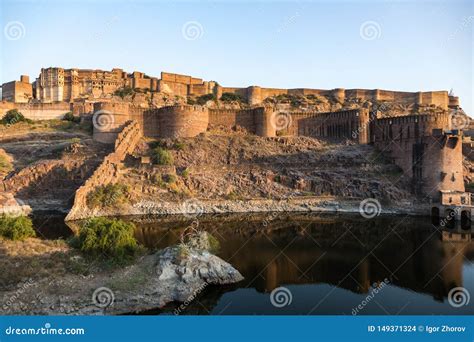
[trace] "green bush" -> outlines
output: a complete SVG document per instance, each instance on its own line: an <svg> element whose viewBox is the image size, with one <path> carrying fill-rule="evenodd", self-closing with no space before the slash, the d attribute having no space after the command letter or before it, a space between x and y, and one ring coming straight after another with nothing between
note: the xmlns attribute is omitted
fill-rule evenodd
<svg viewBox="0 0 474 342"><path fill-rule="evenodd" d="M27 238L36 236L31 219L27 217L18 217L4 216L0 216L0 236L12 240L19 240L21 241Z"/></svg>
<svg viewBox="0 0 474 342"><path fill-rule="evenodd" d="M80 117L74 116L72 112L68 112L64 114L63 120L68 121L75 123L79 123L80 121Z"/></svg>
<svg viewBox="0 0 474 342"><path fill-rule="evenodd" d="M166 183L171 184L175 183L177 179L175 175L171 174L166 174L163 179Z"/></svg>
<svg viewBox="0 0 474 342"><path fill-rule="evenodd" d="M134 90L130 87L126 87L128 86L115 90L114 95L121 97L122 99L126 97L127 96L134 94Z"/></svg>
<svg viewBox="0 0 474 342"><path fill-rule="evenodd" d="M119 205L127 202L127 197L129 190L126 185L118 184L108 184L108 185L96 187L93 191L89 192L87 196L87 203L89 207L110 207Z"/></svg>
<svg viewBox="0 0 474 342"><path fill-rule="evenodd" d="M223 93L220 99L221 101L226 102L230 102L235 101L242 102L243 100L242 96L241 96L237 94L231 93L225 92L227 93Z"/></svg>
<svg viewBox="0 0 474 342"><path fill-rule="evenodd" d="M82 252L94 257L99 256L106 256L118 260L123 260L136 255L138 248L137 241L134 236L134 231L135 227L133 223L128 223L119 219L97 218L92 218L85 222L81 228L77 237L71 240L71 244Z"/></svg>
<svg viewBox="0 0 474 342"><path fill-rule="evenodd" d="M156 146L152 151L152 159L155 164L162 165L173 165L174 161L172 154L167 150L159 146Z"/></svg>
<svg viewBox="0 0 474 342"><path fill-rule="evenodd" d="M179 142L175 142L173 146L174 149L179 150L184 150L186 145L185 144L184 142L181 142L177 141Z"/></svg>
<svg viewBox="0 0 474 342"><path fill-rule="evenodd" d="M183 170L181 175L182 175L183 178L188 178L190 174L190 170L187 168Z"/></svg>
<svg viewBox="0 0 474 342"><path fill-rule="evenodd" d="M207 94L200 96L196 99L196 103L200 105L205 105L208 101L212 100L215 101L216 99L215 95L213 94Z"/></svg>
<svg viewBox="0 0 474 342"><path fill-rule="evenodd" d="M30 123L33 121L24 117L23 114L16 109L12 109L7 112L0 121L3 125L11 125L15 124L19 122L25 122Z"/></svg>

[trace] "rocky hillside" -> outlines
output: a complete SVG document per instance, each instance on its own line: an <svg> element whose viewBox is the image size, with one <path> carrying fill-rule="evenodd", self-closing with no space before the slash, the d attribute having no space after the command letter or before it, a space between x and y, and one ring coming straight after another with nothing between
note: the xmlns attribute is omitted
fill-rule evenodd
<svg viewBox="0 0 474 342"><path fill-rule="evenodd" d="M337 196L349 198L362 198L375 197L381 200L394 201L411 198L407 185L398 168L384 160L382 156L370 146L344 144L336 145L305 137L263 138L238 132L213 131L195 138L175 140L144 141L136 151L134 159L130 158L121 171L118 182L129 185L131 202L147 198L154 201L179 201L187 198L239 200L260 198L269 199L281 199L298 197L325 196ZM152 160L157 158L157 151L172 156L166 165L139 165L139 158L149 156Z"/></svg>
<svg viewBox="0 0 474 342"><path fill-rule="evenodd" d="M88 178L110 148L93 141L90 135L77 128L67 131L59 129L32 129L39 124L32 125L18 124L3 131L0 140L0 144L4 156L7 156L10 163L8 171L3 172L0 182L0 192L12 195L22 203L29 205L35 210L67 210L71 207L76 189Z"/></svg>

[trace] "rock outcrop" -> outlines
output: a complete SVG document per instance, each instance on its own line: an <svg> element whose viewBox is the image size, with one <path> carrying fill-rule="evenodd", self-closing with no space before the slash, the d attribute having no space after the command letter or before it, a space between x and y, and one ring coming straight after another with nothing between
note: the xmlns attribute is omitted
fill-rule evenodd
<svg viewBox="0 0 474 342"><path fill-rule="evenodd" d="M21 286L21 296L18 298L18 290L7 292L2 295L1 302L6 305L0 306L0 314L5 315L25 314L58 315L86 315L119 314L142 311L161 307L170 302L189 303L200 293L206 290L207 286L230 284L243 280L242 275L227 262L205 250L186 247L181 245L167 248L155 254L144 257L131 266L110 272L100 272L90 276L72 275L64 276L57 279L43 279L27 286ZM59 291L56 289L68 289Z"/></svg>

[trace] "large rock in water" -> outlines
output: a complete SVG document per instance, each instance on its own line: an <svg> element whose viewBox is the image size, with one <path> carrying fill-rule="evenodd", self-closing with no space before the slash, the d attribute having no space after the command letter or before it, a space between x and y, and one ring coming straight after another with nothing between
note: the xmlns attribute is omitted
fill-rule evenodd
<svg viewBox="0 0 474 342"><path fill-rule="evenodd" d="M0 315L12 314L71 315L123 314L159 308L171 302L181 302L186 306L191 302L210 285L221 285L235 283L243 280L243 276L228 263L204 249L200 249L195 245L179 245L166 248L152 255L148 255L136 261L133 265L108 272L98 272L85 277L81 275L70 274L52 277L36 281L30 286L23 286L21 300L11 301L17 290L6 292L0 295L0 301L10 305L0 306Z"/></svg>

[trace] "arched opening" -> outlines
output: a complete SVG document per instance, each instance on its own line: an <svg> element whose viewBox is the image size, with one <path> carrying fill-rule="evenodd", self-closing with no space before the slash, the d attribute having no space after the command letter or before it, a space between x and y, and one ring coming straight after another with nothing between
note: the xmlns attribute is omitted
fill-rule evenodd
<svg viewBox="0 0 474 342"><path fill-rule="evenodd" d="M445 226L450 229L455 227L456 215L456 213L454 209L452 209L448 208L447 210L446 208L446 214L445 221L446 219L446 224Z"/></svg>
<svg viewBox="0 0 474 342"><path fill-rule="evenodd" d="M464 210L461 213L461 228L464 229L470 229L471 223L470 211Z"/></svg>
<svg viewBox="0 0 474 342"><path fill-rule="evenodd" d="M432 224L437 225L441 224L440 223L440 211L438 207L432 207L431 212L431 216Z"/></svg>

